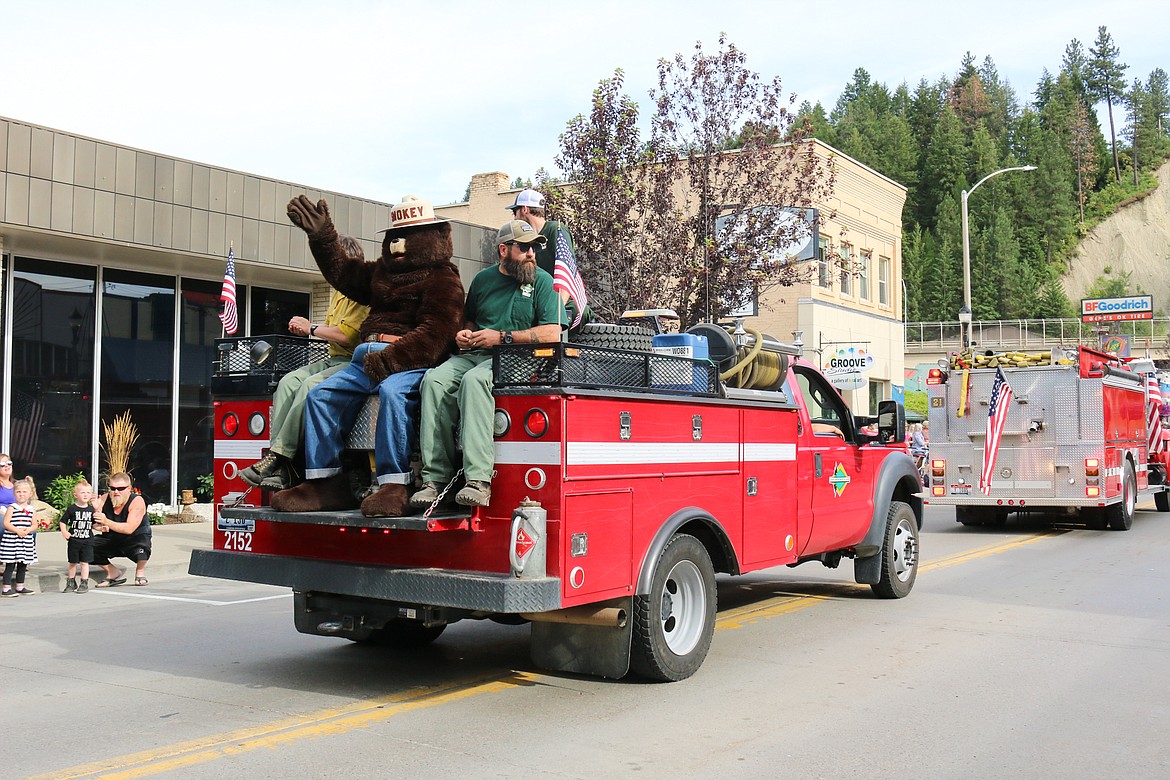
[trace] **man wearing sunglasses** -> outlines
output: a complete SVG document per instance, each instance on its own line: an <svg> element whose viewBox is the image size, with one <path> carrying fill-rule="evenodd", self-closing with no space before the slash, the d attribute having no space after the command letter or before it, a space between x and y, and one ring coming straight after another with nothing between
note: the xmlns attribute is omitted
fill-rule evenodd
<svg viewBox="0 0 1170 780"><path fill-rule="evenodd" d="M126 583L125 570L111 563L110 557L125 557L135 562L136 568L134 584L140 586L149 584L145 574L146 564L151 554L151 529L146 513L146 505L143 497L133 492L130 474L119 472L109 478L108 492L94 501L94 530L101 533L95 538L93 564L102 567L107 571L107 578L95 586L101 588L117 586Z"/></svg>
<svg viewBox="0 0 1170 780"><path fill-rule="evenodd" d="M421 440L423 488L411 497L411 505L418 508L430 506L461 466L466 484L455 497L456 503L467 506L486 506L490 501L490 484L494 467L493 421L495 405L492 394L492 348L505 344L553 342L560 339L564 311L550 275L536 266L535 249L547 240L530 225L517 219L504 224L497 233L498 265L480 271L472 281L464 308L464 327L454 337L460 352L427 373L421 385ZM456 463L456 432L462 444L462 463Z"/></svg>

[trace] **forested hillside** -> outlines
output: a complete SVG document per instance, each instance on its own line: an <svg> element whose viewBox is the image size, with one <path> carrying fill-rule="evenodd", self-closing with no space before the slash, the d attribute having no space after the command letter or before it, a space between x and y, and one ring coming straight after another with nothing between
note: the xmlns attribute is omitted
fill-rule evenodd
<svg viewBox="0 0 1170 780"><path fill-rule="evenodd" d="M1170 87L1166 71L1159 67L1143 78L1127 72L1122 53L1103 26L1088 50L1079 40L1070 41L1059 66L1045 73L1023 98L999 75L992 59L965 55L954 78L888 88L859 67L830 112L820 105L801 104L800 113L810 119L816 137L910 188L904 216L904 267L910 320L954 320L963 301L960 193L1001 168L1032 165L1038 170L1001 174L978 188L968 199L974 319L1072 316L1073 310L1061 284L1079 240L1122 204L1144 196L1158 185L1153 173L1170 155ZM1108 281L1114 294L1129 282L1116 277Z"/></svg>

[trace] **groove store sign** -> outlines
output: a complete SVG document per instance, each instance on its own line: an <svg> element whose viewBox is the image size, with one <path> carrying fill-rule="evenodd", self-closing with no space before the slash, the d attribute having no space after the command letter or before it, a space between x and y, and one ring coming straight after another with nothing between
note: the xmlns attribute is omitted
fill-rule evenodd
<svg viewBox="0 0 1170 780"><path fill-rule="evenodd" d="M1153 315L1152 295L1111 298L1089 299L1081 299L1081 318L1083 322L1118 321L1152 319Z"/></svg>
<svg viewBox="0 0 1170 780"><path fill-rule="evenodd" d="M823 367L823 372L837 390L849 390L861 388L867 384L864 374L872 368L875 362L874 357L863 349L850 346L830 353Z"/></svg>

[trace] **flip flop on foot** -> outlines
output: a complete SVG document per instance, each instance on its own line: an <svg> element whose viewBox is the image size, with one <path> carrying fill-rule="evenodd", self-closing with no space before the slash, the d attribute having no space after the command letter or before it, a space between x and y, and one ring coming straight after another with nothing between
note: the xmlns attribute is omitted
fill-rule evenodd
<svg viewBox="0 0 1170 780"><path fill-rule="evenodd" d="M136 576L134 584L136 586L145 586L149 584L148 578L140 576Z"/></svg>
<svg viewBox="0 0 1170 780"><path fill-rule="evenodd" d="M100 582L95 585L96 588L105 588L123 585L127 581L125 577L120 577L122 578L108 579Z"/></svg>

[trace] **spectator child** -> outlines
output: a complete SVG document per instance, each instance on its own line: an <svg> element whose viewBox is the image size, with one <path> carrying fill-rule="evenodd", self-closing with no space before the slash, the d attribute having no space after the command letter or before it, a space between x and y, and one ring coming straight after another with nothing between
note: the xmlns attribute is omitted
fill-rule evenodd
<svg viewBox="0 0 1170 780"><path fill-rule="evenodd" d="M25 579L28 565L37 562L33 506L31 506L32 487L27 480L17 480L13 487L15 502L6 508L3 523L3 532L0 536L0 561L5 564L3 575L2 597L12 597L33 593L33 589L25 587Z"/></svg>
<svg viewBox="0 0 1170 780"><path fill-rule="evenodd" d="M67 541L67 581L63 592L87 593L89 588L89 565L93 562L94 550L93 520L95 510L91 503L92 495L92 486L84 479L76 484L73 492L75 503L66 508L59 521L59 529L62 535ZM80 565L80 580L75 579Z"/></svg>

